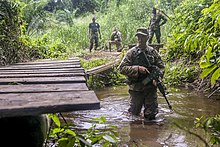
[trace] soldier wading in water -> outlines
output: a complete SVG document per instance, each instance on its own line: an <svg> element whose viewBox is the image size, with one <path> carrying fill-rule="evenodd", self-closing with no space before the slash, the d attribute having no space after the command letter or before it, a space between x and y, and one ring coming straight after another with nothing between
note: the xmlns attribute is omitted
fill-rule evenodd
<svg viewBox="0 0 220 147"><path fill-rule="evenodd" d="M164 72L164 68L165 70L164 64L160 56L156 50L146 44L146 43L148 39L148 32L147 28L138 28L136 34L138 42L136 46L130 49L126 54L118 67L121 73L127 76L127 83L129 87L130 101L130 106L128 110L132 115L134 115L139 116L143 105L144 107L144 112L143 112L145 120L154 120L157 113L158 113L157 90L157 82L154 80L145 85L142 82L145 78L149 76L151 69L149 65L157 66L162 74L161 77L162 79ZM147 58L148 63L147 63L145 58Z"/></svg>

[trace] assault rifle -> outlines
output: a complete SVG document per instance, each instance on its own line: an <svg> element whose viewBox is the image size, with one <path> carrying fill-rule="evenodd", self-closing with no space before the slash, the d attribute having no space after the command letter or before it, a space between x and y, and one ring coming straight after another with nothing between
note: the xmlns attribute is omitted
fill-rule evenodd
<svg viewBox="0 0 220 147"><path fill-rule="evenodd" d="M167 103L169 108L172 110L172 107L169 102L166 96L167 95L166 88L164 84L161 79L162 75L163 75L160 70L157 66L151 65L145 53L145 52L140 51L142 52L138 55L140 56L144 56L139 58L145 59L144 63L147 63L147 68L148 68L150 72L148 76L143 80L142 81L143 84L146 85L150 82L152 82L154 79L157 83L157 87L165 99Z"/></svg>

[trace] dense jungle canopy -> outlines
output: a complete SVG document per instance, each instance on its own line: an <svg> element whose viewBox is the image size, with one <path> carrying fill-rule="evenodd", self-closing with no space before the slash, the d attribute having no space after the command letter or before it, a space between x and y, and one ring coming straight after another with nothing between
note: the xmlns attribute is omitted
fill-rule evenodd
<svg viewBox="0 0 220 147"><path fill-rule="evenodd" d="M111 33L113 27L117 26L122 33L124 46L137 42L134 34L137 28L143 26L147 27L153 6L159 9L168 17L168 22L162 28L162 41L165 47L160 52L166 62L166 77L165 81L169 85L177 86L183 83L189 83L199 90L208 91L214 93L218 93L220 89L220 37L220 0L150 0L64 0L1 0L0 5L0 64L5 65L29 60L49 58L68 58L72 56L82 56L89 53L87 49L89 45L88 34L88 26L93 16L97 16L97 21L101 27L102 38L100 41L100 50L104 47Z"/></svg>

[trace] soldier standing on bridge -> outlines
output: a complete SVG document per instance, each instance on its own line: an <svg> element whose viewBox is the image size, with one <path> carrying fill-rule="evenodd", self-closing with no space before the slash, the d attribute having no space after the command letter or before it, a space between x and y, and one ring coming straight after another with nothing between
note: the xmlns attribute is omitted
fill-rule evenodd
<svg viewBox="0 0 220 147"><path fill-rule="evenodd" d="M95 42L95 50L97 49L98 45L98 34L101 40L101 34L100 27L99 23L96 22L96 17L94 17L93 16L92 21L89 25L89 33L90 45L90 49L89 47L90 51L90 53L93 47L93 43Z"/></svg>
<svg viewBox="0 0 220 147"><path fill-rule="evenodd" d="M165 67L163 62L158 52L154 49L146 44L146 43L148 39L148 32L147 28L139 28L136 33L137 38L138 40L138 44L129 50L128 51L118 67L120 72L121 73L127 76L127 83L129 87L130 101L130 108L127 110L133 115L134 115L138 116L142 110L142 106L144 106L144 114L145 120L154 120L157 113L158 113L157 90L157 84L156 80L151 80L148 84L144 85L142 81L146 78L150 76L149 74L151 70L149 66L150 64L154 66L158 67L163 77ZM148 62L145 61L147 60Z"/></svg>
<svg viewBox="0 0 220 147"><path fill-rule="evenodd" d="M148 30L149 28L149 38L148 43L151 44L152 44L152 40L154 35L155 34L158 45L159 44L161 43L160 36L161 38L161 32L160 27L166 23L167 21L166 17L160 12L160 9L158 13L157 11L158 10L154 7L153 6L152 15L152 16L150 20L149 26Z"/></svg>

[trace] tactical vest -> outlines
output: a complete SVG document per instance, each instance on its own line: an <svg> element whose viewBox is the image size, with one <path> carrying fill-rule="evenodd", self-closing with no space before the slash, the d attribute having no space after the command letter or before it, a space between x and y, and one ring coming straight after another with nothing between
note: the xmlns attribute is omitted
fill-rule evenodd
<svg viewBox="0 0 220 147"><path fill-rule="evenodd" d="M143 53L142 52L141 54L142 50L136 47L135 46L136 50L133 55L134 58L133 63L132 65L136 65L143 66L147 68L149 68L149 66ZM155 58L152 51L154 50L150 48L146 49L144 51L151 65L155 65ZM146 75L144 75L140 74L139 76L135 78L134 77L130 78L132 77L128 77L128 79L131 83L135 83L140 82L146 78Z"/></svg>
<svg viewBox="0 0 220 147"><path fill-rule="evenodd" d="M113 40L117 41L121 41L120 34L121 33L117 32L115 34L114 32Z"/></svg>
<svg viewBox="0 0 220 147"><path fill-rule="evenodd" d="M98 32L99 28L100 27L98 23L90 23L89 27L91 30L92 34L94 34Z"/></svg>

